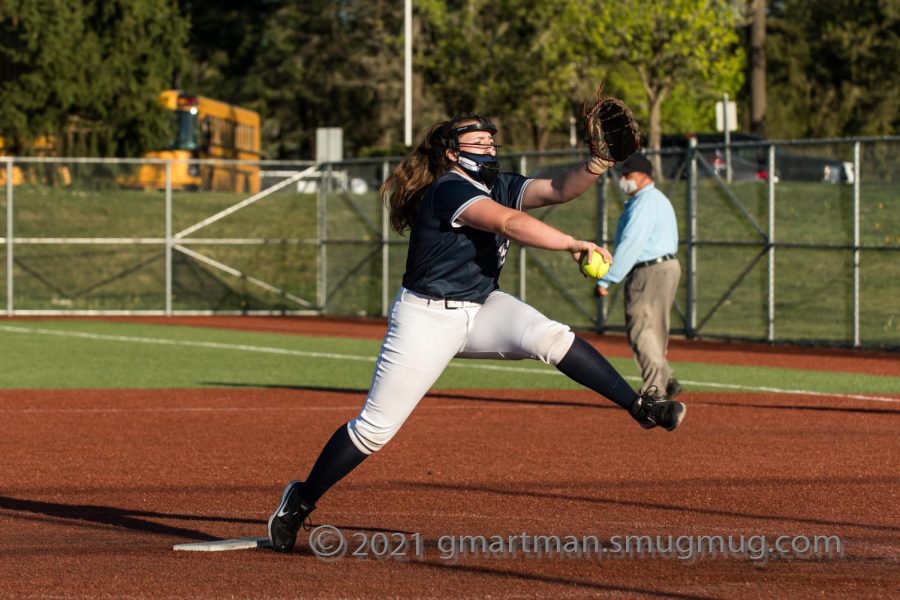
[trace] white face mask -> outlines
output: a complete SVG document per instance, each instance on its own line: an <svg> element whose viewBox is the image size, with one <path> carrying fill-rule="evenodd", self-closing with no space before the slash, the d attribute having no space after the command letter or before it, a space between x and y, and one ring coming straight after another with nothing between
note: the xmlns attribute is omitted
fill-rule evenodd
<svg viewBox="0 0 900 600"><path fill-rule="evenodd" d="M637 184L634 180L628 179L624 177L620 177L619 184L620 187L625 194L629 196L633 195L637 190Z"/></svg>

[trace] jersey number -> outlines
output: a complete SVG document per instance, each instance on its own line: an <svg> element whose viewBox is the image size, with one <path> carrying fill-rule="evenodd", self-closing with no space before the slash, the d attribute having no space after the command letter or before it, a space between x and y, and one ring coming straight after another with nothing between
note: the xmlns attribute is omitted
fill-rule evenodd
<svg viewBox="0 0 900 600"><path fill-rule="evenodd" d="M497 251L498 257L498 269L504 265L508 252L508 250L511 242L507 239L500 244Z"/></svg>

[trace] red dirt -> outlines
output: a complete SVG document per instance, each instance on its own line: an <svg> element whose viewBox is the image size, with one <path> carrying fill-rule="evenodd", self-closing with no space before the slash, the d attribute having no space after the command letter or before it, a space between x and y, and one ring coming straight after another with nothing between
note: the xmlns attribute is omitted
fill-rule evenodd
<svg viewBox="0 0 900 600"><path fill-rule="evenodd" d="M673 597L678 598L897 597L900 574L900 404L815 396L684 392L690 412L678 432L642 431L621 411L587 391L541 390L436 390L422 402L395 440L324 497L313 514L315 525L332 524L357 540L383 531L424 546L407 561L345 558L328 564L312 555L304 532L294 553L281 556L267 549L198 553L172 551L173 544L220 539L265 536L266 522L286 480L303 477L332 431L357 413L363 397L352 392L252 388L181 390L0 390L0 581L0 597L403 597ZM594 535L608 544L619 535L725 536L772 543L777 536L840 536L844 556L748 558L703 556L694 560L655 556L598 557L468 556L454 562L443 559L440 545L448 535ZM899 375L897 356L887 353L672 341L671 359ZM295 318L142 318L146 322L381 339L385 322ZM623 337L588 336L606 355L631 356Z"/></svg>
<svg viewBox="0 0 900 600"><path fill-rule="evenodd" d="M560 391L442 390L425 399L395 440L332 490L313 514L315 524L335 524L349 536L391 532L424 540L423 553L405 562L352 559L323 563L311 554L304 533L298 550L285 556L264 549L208 553L174 552L173 544L213 539L264 536L266 521L286 480L304 476L319 450L337 426L355 414L362 400L359 394L285 389L167 390L0 390L0 572L2 597L510 597L659 596L681 598L896 597L900 570L900 446L898 405L817 397L784 399L775 395L685 392L690 412L678 432L640 430L625 414L587 392ZM442 559L438 542L442 535L522 535L592 535L609 542L617 535L731 536L836 535L844 542L844 557L751 559L707 556L694 561L657 557L634 558L466 557L454 563Z"/></svg>

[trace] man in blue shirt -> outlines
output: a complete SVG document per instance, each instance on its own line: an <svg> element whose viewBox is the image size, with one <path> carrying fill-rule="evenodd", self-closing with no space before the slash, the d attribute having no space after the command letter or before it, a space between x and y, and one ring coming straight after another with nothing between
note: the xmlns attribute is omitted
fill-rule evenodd
<svg viewBox="0 0 900 600"><path fill-rule="evenodd" d="M682 391L666 358L671 312L682 269L677 258L678 238L677 221L671 202L653 183L651 162L642 154L635 153L620 165L620 187L628 197L617 227L612 265L606 275L597 282L595 293L598 297L608 296L608 285L624 281L625 285L625 316L627 337L641 371L645 389L655 385L658 398L672 399Z"/></svg>

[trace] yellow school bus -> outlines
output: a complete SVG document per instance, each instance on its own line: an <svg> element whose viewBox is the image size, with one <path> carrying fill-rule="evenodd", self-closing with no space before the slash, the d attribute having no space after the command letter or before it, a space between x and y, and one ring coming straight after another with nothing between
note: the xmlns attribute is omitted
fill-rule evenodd
<svg viewBox="0 0 900 600"><path fill-rule="evenodd" d="M22 169L14 163L12 170L12 175L11 179L13 185L17 186L21 184L23 180ZM0 185L5 186L7 183L8 178L7 163L3 162L0 162ZM0 137L0 156L9 156L4 140Z"/></svg>
<svg viewBox="0 0 900 600"><path fill-rule="evenodd" d="M71 173L67 165L59 163L24 163L21 161L13 163L11 183L16 186L26 183L31 184L70 185L72 181ZM56 156L56 138L52 136L38 136L29 145L29 155L40 157L51 157ZM5 186L7 182L7 164L0 161L0 186ZM4 137L0 136L0 157L10 156Z"/></svg>
<svg viewBox="0 0 900 600"><path fill-rule="evenodd" d="M260 190L260 169L258 164L239 164L217 163L204 164L188 163L186 159L231 159L256 161L260 160L261 120L257 112L205 97L186 94L178 90L166 90L160 94L160 102L174 113L172 140L167 147L146 153L144 158L171 159L171 184L173 189L247 192L254 193ZM165 164L144 164L125 185L150 189L165 188Z"/></svg>

